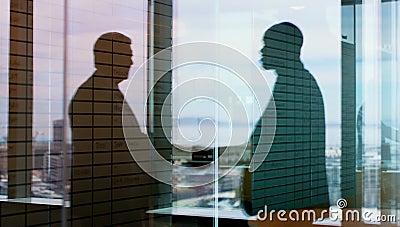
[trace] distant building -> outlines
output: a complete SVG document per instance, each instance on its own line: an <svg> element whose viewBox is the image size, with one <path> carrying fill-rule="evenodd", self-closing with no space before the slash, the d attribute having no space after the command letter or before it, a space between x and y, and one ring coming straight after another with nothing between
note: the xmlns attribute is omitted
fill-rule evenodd
<svg viewBox="0 0 400 227"><path fill-rule="evenodd" d="M356 104L356 84L355 51L355 44L342 41L342 95L341 99L342 103L341 114L342 127L341 134L341 148L342 152L341 165L341 196L346 199L350 207L354 207L355 203L356 189L356 176L355 172L356 168L356 158L360 159L362 156L362 138L361 134L356 134L358 132L362 133L362 113L357 113ZM358 139L358 148L356 145L356 139ZM357 123L361 124L357 128ZM356 115L361 114L361 117ZM359 164L360 160L358 160Z"/></svg>
<svg viewBox="0 0 400 227"><path fill-rule="evenodd" d="M58 191L63 189L62 184L63 186L63 167L62 169L63 164L63 160L61 154L52 154L52 152L49 152L44 155L43 160L43 171L44 179L43 179L46 183L50 183L54 188L52 189L57 192Z"/></svg>
<svg viewBox="0 0 400 227"><path fill-rule="evenodd" d="M53 123L53 149L56 151L62 151L63 147L64 131L64 126L63 128L64 120L62 119L58 119L60 120L54 120Z"/></svg>
<svg viewBox="0 0 400 227"><path fill-rule="evenodd" d="M40 171L43 167L43 158L45 154L50 150L48 142L39 142L35 141L37 142L33 142L32 146L34 159L33 160L33 168L34 170L38 170Z"/></svg>
<svg viewBox="0 0 400 227"><path fill-rule="evenodd" d="M51 145L51 149L45 153L42 159L43 161L43 180L46 182L51 184L54 188L55 192L63 190L63 149L64 130L63 123L64 123L63 119L53 120L53 141Z"/></svg>
<svg viewBox="0 0 400 227"><path fill-rule="evenodd" d="M0 175L5 176L7 173L7 146L6 142L1 142L0 145Z"/></svg>

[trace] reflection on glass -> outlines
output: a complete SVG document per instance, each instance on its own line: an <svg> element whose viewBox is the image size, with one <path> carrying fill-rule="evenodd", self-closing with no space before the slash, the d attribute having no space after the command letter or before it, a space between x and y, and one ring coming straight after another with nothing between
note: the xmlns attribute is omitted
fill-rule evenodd
<svg viewBox="0 0 400 227"><path fill-rule="evenodd" d="M126 222L134 222L145 227L148 223L146 212L151 207L161 205L150 198L159 195L161 188L156 187L156 181L146 173L142 171L132 157L125 141L122 122L122 111L125 100L123 94L117 85L127 79L132 63L131 39L121 33L113 32L101 35L97 40L94 46L94 57L96 72L78 88L69 105L69 115L72 132L71 178L71 198L72 214L74 219L79 219L78 223L85 225L91 225L95 223L93 216L102 217L102 224L113 225ZM147 150L149 146L141 144L145 141L144 136L131 109L125 104L124 114L129 115L131 137L136 145ZM135 215L126 215L122 217L121 213L135 209ZM116 207L114 212L109 211L110 207ZM73 211L82 206L80 212ZM142 198L137 198L138 194Z"/></svg>
<svg viewBox="0 0 400 227"><path fill-rule="evenodd" d="M159 225L155 220L157 215L147 216L146 211L171 206L171 196L175 206L244 210L253 215L266 204L270 209L283 208L321 207L336 204L337 198L345 198L349 204L379 213L400 215L399 87L400 3L396 1L304 1L259 0L249 3L226 0L181 1L41 0L1 0L0 8L0 226L10 226L68 224L141 226L153 222L155 226L171 225L170 219ZM238 82L227 72L201 66L188 67L179 73L170 73L157 85L148 109L141 108L146 101L148 88L153 81L147 76L170 63L170 59L157 59L154 70L136 80L133 95L126 93L127 84L132 81L132 73L151 55L171 45L194 41L208 41L220 43L237 49L258 63L261 42L260 35L268 27L262 51L263 73L274 89L278 118L276 137L267 159L260 169L250 175L245 168L256 146L260 147L260 128L266 125L262 119L268 115L268 96L260 108L265 111L263 116L253 115L249 133L252 137L242 162L216 184L209 184L197 187L175 188L158 184L140 169L129 154L121 128L121 105L128 102L133 117L136 133L135 138L143 138L148 133L166 156L171 152L171 144L160 138L162 130L158 122L160 102L171 90L171 80L178 83L198 75L216 77L231 84L250 111L255 106L254 101ZM197 139L199 121L214 108L205 102L196 102L192 112L183 112L183 118L172 118L172 135L177 124L184 125L183 131ZM175 164L194 166L210 162L214 158L212 149L190 154L174 149ZM214 177L180 173L173 175L175 182ZM217 138L225 140L223 117L221 113ZM197 222L174 217L175 224L186 226ZM199 150L196 143L187 143L191 150ZM206 129L214 129L210 122L203 122ZM256 90L267 89L251 81ZM95 53L93 65L93 45L96 40ZM172 37L172 19L176 28ZM293 21L273 26L279 21ZM64 156L64 152L71 154L71 159ZM135 53L132 65L132 49ZM219 152L225 148L220 144Z"/></svg>
<svg viewBox="0 0 400 227"><path fill-rule="evenodd" d="M300 52L303 42L303 35L299 28L287 21L273 26L266 31L264 37L264 47L261 51L263 67L268 70L275 70L278 75L273 92L273 97L275 102L277 123L274 140L268 155L260 169L251 174L246 171L244 177L244 206L247 212L254 215L266 205L271 209L297 209L309 207L323 208L329 205L329 197L325 161L325 124L324 103L322 95L318 85L313 76L304 67L300 59ZM262 127L270 127L262 122L270 116L271 108L267 107L253 134L254 139L253 146L258 146L264 135L260 134Z"/></svg>

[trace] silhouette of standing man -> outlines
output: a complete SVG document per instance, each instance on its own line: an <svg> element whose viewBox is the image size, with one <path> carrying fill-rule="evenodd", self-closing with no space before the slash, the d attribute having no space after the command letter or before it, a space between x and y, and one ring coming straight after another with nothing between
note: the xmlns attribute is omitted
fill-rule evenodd
<svg viewBox="0 0 400 227"><path fill-rule="evenodd" d="M264 209L264 205L268 205L268 210L312 208L323 208L329 206L329 196L326 176L325 157L325 118L323 97L316 81L309 71L305 69L300 59L300 52L303 42L303 36L299 28L291 23L285 22L273 26L266 31L264 37L265 46L261 49L263 68L276 71L277 79L273 91L273 96L276 109L276 128L274 140L268 155L258 170L252 173L245 171L243 192L244 206L247 213L254 214ZM253 134L253 152L261 139L261 127L269 127L263 124L262 119L268 116L271 106L268 105Z"/></svg>
<svg viewBox="0 0 400 227"><path fill-rule="evenodd" d="M91 77L84 82L77 90L69 106L69 115L72 132L73 151L71 165L71 209L72 225L91 226L112 226L117 225L148 226L147 218L145 213L152 205L151 197L156 195L153 190L156 182L140 169L130 154L124 137L122 123L122 109L124 102L124 96L118 87L119 83L127 79L130 68L133 63L132 58L131 39L117 32L111 32L100 36L94 46L94 57L96 70ZM139 140L146 137L141 132L132 111L128 108L127 113L130 117L135 132L133 136Z"/></svg>

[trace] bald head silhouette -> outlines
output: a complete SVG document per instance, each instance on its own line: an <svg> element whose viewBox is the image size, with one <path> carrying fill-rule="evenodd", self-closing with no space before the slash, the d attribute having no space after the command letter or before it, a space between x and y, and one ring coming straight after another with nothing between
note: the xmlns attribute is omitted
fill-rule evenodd
<svg viewBox="0 0 400 227"><path fill-rule="evenodd" d="M296 62L301 64L300 55L301 49L303 42L303 35L300 29L295 25L289 22L282 22L274 25L265 32L263 40L265 44L261 51L263 67L269 70L274 69L279 72L283 68L291 67L290 63Z"/></svg>
<svg viewBox="0 0 400 227"><path fill-rule="evenodd" d="M329 197L325 161L325 116L323 96L317 82L311 73L305 68L300 59L301 49L303 42L303 35L299 28L288 21L271 26L264 34L264 39L265 46L261 49L263 67L268 70L275 70L277 76L273 91L273 101L268 104L253 133L253 139L252 149L262 145L264 135L260 132L263 127L270 127L263 119L267 119L272 115L268 113L275 110L276 116L276 126L274 140L269 150L268 155L259 168L254 173L245 172L243 180L243 206L248 214L254 215L266 207L270 210L283 210L313 208L329 208Z"/></svg>
<svg viewBox="0 0 400 227"><path fill-rule="evenodd" d="M130 139L134 138L136 142L143 137L133 112L125 101L124 95L118 87L119 83L127 79L132 62L131 38L117 32L107 32L98 38L93 47L95 67L95 72L80 85L69 104L69 117L71 126L73 150L71 156L71 217L76 220L77 226L115 226L128 223L132 226L148 226L146 212L152 202L145 197L141 198L140 202L134 197L139 193L149 195L157 194L157 188L153 190L139 182L139 179L154 185L152 178L140 170L136 163L133 159L127 146L123 130L122 115L129 119L131 130ZM135 215L121 215L121 212L130 211L135 210ZM110 207L118 207L119 212L112 211Z"/></svg>
<svg viewBox="0 0 400 227"><path fill-rule="evenodd" d="M133 63L132 58L131 39L123 34L116 32L110 32L101 35L97 40L94 45L93 52L94 50L94 58L95 66L97 70L96 74L113 77L113 83L116 84L128 78L129 70Z"/></svg>

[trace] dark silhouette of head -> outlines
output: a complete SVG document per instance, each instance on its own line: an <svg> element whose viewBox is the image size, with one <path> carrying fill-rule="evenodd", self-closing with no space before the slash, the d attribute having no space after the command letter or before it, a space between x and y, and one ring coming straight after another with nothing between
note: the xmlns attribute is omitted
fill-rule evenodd
<svg viewBox="0 0 400 227"><path fill-rule="evenodd" d="M103 76L112 76L114 83L118 83L128 78L129 70L133 63L132 58L131 39L123 34L116 32L110 32L102 35L98 38L94 46L94 56L95 66L97 70L96 74L99 74Z"/></svg>
<svg viewBox="0 0 400 227"><path fill-rule="evenodd" d="M275 69L279 73L280 69L290 67L290 63L300 62L300 53L303 42L303 37L302 33L298 27L291 23L287 22L282 22L274 25L267 30L264 35L264 46L261 51L263 67L266 69Z"/></svg>

